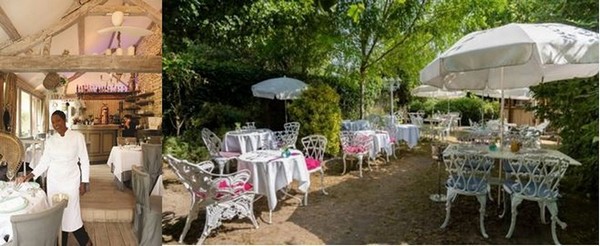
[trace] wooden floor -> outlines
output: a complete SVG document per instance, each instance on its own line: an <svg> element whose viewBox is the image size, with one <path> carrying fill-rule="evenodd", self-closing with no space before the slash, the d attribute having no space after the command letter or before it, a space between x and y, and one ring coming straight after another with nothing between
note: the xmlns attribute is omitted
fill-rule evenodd
<svg viewBox="0 0 600 246"><path fill-rule="evenodd" d="M84 222L85 228L93 244L99 246L126 246L137 245L136 240L131 228L133 223L103 222ZM69 233L68 245L78 245L76 240L72 233Z"/></svg>
<svg viewBox="0 0 600 246"><path fill-rule="evenodd" d="M135 203L135 199L131 189L125 188L123 191L119 190L114 182L114 177L110 171L110 168L104 164L99 165L90 165L90 191L81 197L81 201L82 217L85 222L132 222Z"/></svg>
<svg viewBox="0 0 600 246"><path fill-rule="evenodd" d="M132 229L132 222L135 203L135 199L131 190L127 188L123 191L119 191L113 180L113 176L110 172L110 168L105 164L90 166L90 192L81 197L81 203L82 217L84 221L84 225L94 245L103 246L122 246L137 245ZM68 245L78 245L72 233L69 233Z"/></svg>

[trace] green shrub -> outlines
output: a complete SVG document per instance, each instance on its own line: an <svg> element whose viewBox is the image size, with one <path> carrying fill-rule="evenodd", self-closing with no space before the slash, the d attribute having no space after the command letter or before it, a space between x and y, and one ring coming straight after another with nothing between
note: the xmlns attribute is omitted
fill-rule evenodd
<svg viewBox="0 0 600 246"><path fill-rule="evenodd" d="M170 154L178 158L188 160L192 162L198 162L211 159L208 151L200 138L200 143L197 141L189 141L185 140L185 137L165 137L163 144L163 155Z"/></svg>
<svg viewBox="0 0 600 246"><path fill-rule="evenodd" d="M463 98L451 99L443 99L441 100L433 98L426 98L428 99L419 98L410 102L408 106L410 112L415 112L421 110L425 112L426 116L430 115L434 112L446 113L449 112L461 112L461 125L469 125L469 119L477 122L481 120L482 110L484 114L485 119L497 118L499 115L499 103L495 101L489 102L477 97L461 97Z"/></svg>
<svg viewBox="0 0 600 246"><path fill-rule="evenodd" d="M313 85L303 92L299 98L293 101L289 106L289 112L291 120L299 122L301 126L298 139L311 134L320 134L325 136L328 140L326 153L333 155L337 155L339 151L339 147L340 143L339 136L341 121L341 114L339 104L340 96L330 87L323 84Z"/></svg>

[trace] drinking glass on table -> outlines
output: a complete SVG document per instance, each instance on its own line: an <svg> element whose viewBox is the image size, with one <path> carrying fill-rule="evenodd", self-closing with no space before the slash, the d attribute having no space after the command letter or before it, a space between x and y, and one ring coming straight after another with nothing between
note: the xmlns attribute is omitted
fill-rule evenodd
<svg viewBox="0 0 600 246"><path fill-rule="evenodd" d="M16 173L16 171L9 168L7 168L7 172L6 175L9 180L9 182L12 182L14 180Z"/></svg>

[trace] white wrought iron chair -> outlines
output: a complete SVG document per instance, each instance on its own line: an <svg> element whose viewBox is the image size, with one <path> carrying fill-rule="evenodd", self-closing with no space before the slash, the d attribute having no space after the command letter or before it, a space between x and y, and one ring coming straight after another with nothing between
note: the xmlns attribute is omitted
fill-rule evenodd
<svg viewBox="0 0 600 246"><path fill-rule="evenodd" d="M196 219L200 208L199 204L204 198L195 192L200 189L198 183L193 180L194 176L190 174L192 167L189 165L184 165L182 160L176 158L171 155L165 155L163 158L179 179L190 194L191 200L190 208L187 216L186 223L178 241L179 243L183 243L183 241L190 227L192 221ZM214 168L214 164L209 161L207 162L203 162L195 166L204 170L210 174Z"/></svg>
<svg viewBox="0 0 600 246"><path fill-rule="evenodd" d="M446 140L446 138L450 135L454 119L452 116L448 116L450 117L445 118L440 122L438 126L437 126L432 129L432 133L433 139L438 139L442 141Z"/></svg>
<svg viewBox="0 0 600 246"><path fill-rule="evenodd" d="M321 135L310 135L301 139L303 146L303 150L307 167L309 173L313 173L319 171L321 174L321 189L324 195L329 195L325 190L324 183L324 169L323 171L324 160L323 159L327 144L327 140L325 136ZM307 205L308 197L308 192L306 192L304 198L304 205Z"/></svg>
<svg viewBox="0 0 600 246"><path fill-rule="evenodd" d="M202 244L204 240L208 237L213 229L217 228L222 224L222 220L230 220L237 216L239 218L249 218L256 229L258 225L253 212L253 203L255 194L252 186L248 181L251 173L247 170L240 170L234 173L223 175L210 174L214 164L210 161L206 161L196 164L191 163L185 160L178 160L169 155L165 157L171 167L175 169L178 177L184 184L192 196L192 202L184 230L178 242L183 244L183 240L189 229L191 222L196 219L199 211L203 207L206 211L206 218L203 231L196 244Z"/></svg>
<svg viewBox="0 0 600 246"><path fill-rule="evenodd" d="M242 154L238 152L230 152L222 151L223 144L220 138L216 136L213 132L206 128L202 128L202 138L211 156L211 159L215 161L219 168L219 173L223 174L224 169L227 169L227 172L229 172L229 162Z"/></svg>
<svg viewBox="0 0 600 246"><path fill-rule="evenodd" d="M343 170L342 175L346 173L346 161L347 157L355 158L358 159L359 171L359 175L362 179L362 169L363 161L366 159L370 171L369 158L369 152L373 145L373 137L368 135L359 134L349 131L343 131L339 133L342 146L342 158L344 166Z"/></svg>
<svg viewBox="0 0 600 246"><path fill-rule="evenodd" d="M569 164L568 160L533 154L535 155L525 155L519 158L509 160L505 167L510 169L506 172L507 178L503 185L504 190L510 194L511 200L511 224L508 232L505 238L510 238L514 231L516 221L516 217L518 213L517 209L523 200L537 201L540 209L540 215L542 223L546 224L545 215L546 207L551 212L551 224L552 236L555 244L560 244L556 234L556 224L558 223L564 231L567 225L558 218L558 209L557 202L559 195L559 184L567 169Z"/></svg>
<svg viewBox="0 0 600 246"><path fill-rule="evenodd" d="M295 144L297 139L297 132L287 131L289 130L285 130L281 131L274 131L273 134L275 145L278 148L282 148L286 147L291 148L295 148Z"/></svg>
<svg viewBox="0 0 600 246"><path fill-rule="evenodd" d="M291 133L291 138L289 141L293 143L293 147L295 148L295 146L299 132L300 127L300 123L296 122L286 122L288 123L284 123L284 131L286 131Z"/></svg>
<svg viewBox="0 0 600 246"><path fill-rule="evenodd" d="M446 228L449 222L452 202L456 199L457 195L462 195L475 196L480 204L480 230L483 237L488 238L484 225L484 221L486 205L486 196L490 190L488 179L493 163L493 159L480 154L461 150L455 148L444 151L443 160L449 175L446 184L447 191L446 210L446 217L440 228Z"/></svg>

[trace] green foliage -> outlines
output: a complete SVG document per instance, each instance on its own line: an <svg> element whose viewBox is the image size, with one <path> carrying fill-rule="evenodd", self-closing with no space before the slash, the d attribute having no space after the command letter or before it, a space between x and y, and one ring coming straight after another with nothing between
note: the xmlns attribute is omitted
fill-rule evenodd
<svg viewBox="0 0 600 246"><path fill-rule="evenodd" d="M495 101L486 101L478 97L465 97L454 99L447 99L441 100L433 98L419 98L414 100L408 105L409 111L414 112L422 110L429 116L432 112L448 113L446 112L461 112L461 125L469 125L469 119L475 122L480 122L482 115L482 109L484 114L484 119L488 119L497 118L499 115L499 103Z"/></svg>
<svg viewBox="0 0 600 246"><path fill-rule="evenodd" d="M534 98L538 101L537 105L528 108L534 110L536 117L550 120L550 127L558 130L562 139L560 149L564 153L581 162L582 167L570 167L566 176L571 189L588 192L597 196L598 192L598 165L599 161L598 142L599 109L598 92L598 76L588 79L579 79L547 83L530 88L534 93Z"/></svg>
<svg viewBox="0 0 600 246"><path fill-rule="evenodd" d="M210 156L207 150L202 141L199 137L200 141L194 140L187 136L183 137L165 137L163 144L163 155L170 154L181 159L185 159L194 162L198 162L208 160Z"/></svg>
<svg viewBox="0 0 600 246"><path fill-rule="evenodd" d="M328 143L326 153L333 155L337 155L339 151L340 141L339 137L341 121L342 121L339 105L339 95L330 87L323 84L313 85L303 92L299 98L293 101L289 108L290 117L292 121L296 121L300 123L299 139L302 137L313 134L319 134L323 135L328 139Z"/></svg>
<svg viewBox="0 0 600 246"><path fill-rule="evenodd" d="M236 122L244 123L251 120L252 115L247 111L243 109L219 103L210 103L208 102L203 104L200 110L201 114L196 114L192 121L192 124L195 129L200 129L205 127L210 129L218 135L224 135L228 131L234 128Z"/></svg>

